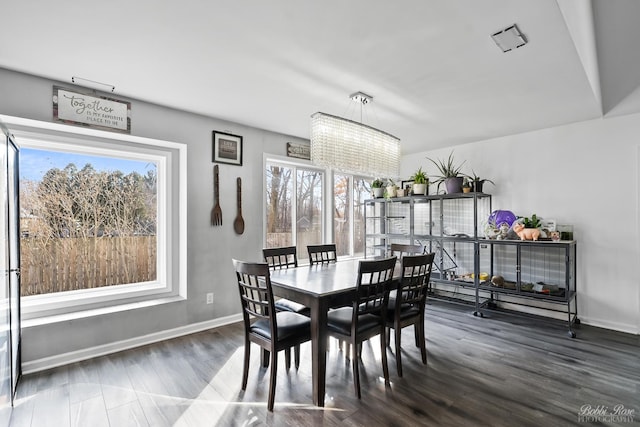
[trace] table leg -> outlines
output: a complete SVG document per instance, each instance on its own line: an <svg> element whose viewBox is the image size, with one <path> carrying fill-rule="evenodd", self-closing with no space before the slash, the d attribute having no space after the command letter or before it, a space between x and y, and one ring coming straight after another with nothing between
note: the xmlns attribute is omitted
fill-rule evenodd
<svg viewBox="0 0 640 427"><path fill-rule="evenodd" d="M313 398L314 404L321 407L324 406L326 371L327 332L326 332L328 304L325 299L317 299L310 305L311 315L311 330L312 352L312 368Z"/></svg>

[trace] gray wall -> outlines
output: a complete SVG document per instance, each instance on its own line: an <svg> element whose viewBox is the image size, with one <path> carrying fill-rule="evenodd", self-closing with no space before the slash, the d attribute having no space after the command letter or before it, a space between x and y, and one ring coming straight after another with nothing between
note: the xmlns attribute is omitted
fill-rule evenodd
<svg viewBox="0 0 640 427"><path fill-rule="evenodd" d="M113 96L133 102L131 135L187 143L188 175L188 249L187 300L72 320L65 320L43 325L31 325L23 329L23 363L103 345L188 326L239 313L239 302L231 264L231 257L259 261L263 242L263 152L286 155L286 142L302 142L299 138L292 137L160 106L116 95ZM73 88L73 85L0 69L0 114L52 122L52 85L57 84ZM210 213L213 205L212 152L212 130L224 131L243 136L243 167L220 164L220 197L223 214L223 227L210 227ZM237 236L232 228L236 213L236 177L241 177L243 182L243 216L245 220L245 233ZM209 292L214 292L214 304L207 306L205 295Z"/></svg>

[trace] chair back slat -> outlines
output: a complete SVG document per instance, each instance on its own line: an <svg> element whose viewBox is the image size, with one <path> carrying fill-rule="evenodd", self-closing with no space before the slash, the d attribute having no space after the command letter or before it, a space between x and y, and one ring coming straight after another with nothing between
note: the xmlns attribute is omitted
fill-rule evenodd
<svg viewBox="0 0 640 427"><path fill-rule="evenodd" d="M425 253L426 247L422 245L413 245L407 244L391 243L390 248L390 256L397 256L400 261L405 255L417 255Z"/></svg>
<svg viewBox="0 0 640 427"><path fill-rule="evenodd" d="M307 247L309 258L310 264L313 265L317 263L328 263L337 261L337 249L336 244L322 244L320 245L308 245Z"/></svg>
<svg viewBox="0 0 640 427"><path fill-rule="evenodd" d="M275 325L275 315L271 317L271 313L275 313L273 294L270 279L269 268L266 263L249 263L233 259L233 262L237 278L238 286L245 322L251 315L257 319L264 319L268 320L273 328Z"/></svg>
<svg viewBox="0 0 640 427"><path fill-rule="evenodd" d="M379 313L387 304L389 292L392 286L393 276L396 261L396 257L385 258L385 259L366 261L360 261L357 281L356 298L354 302L354 320L360 315L370 313Z"/></svg>
<svg viewBox="0 0 640 427"><path fill-rule="evenodd" d="M284 269L298 266L297 251L296 246L288 246L290 247L266 248L263 249L263 256L265 261L269 266L269 268L273 270L280 269Z"/></svg>
<svg viewBox="0 0 640 427"><path fill-rule="evenodd" d="M402 258L402 277L398 292L397 304L423 304L425 300L431 273L435 253L420 255L407 255Z"/></svg>

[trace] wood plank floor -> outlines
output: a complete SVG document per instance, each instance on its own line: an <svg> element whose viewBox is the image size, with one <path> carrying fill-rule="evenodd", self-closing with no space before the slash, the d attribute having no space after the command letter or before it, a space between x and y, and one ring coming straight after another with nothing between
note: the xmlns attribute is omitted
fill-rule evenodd
<svg viewBox="0 0 640 427"><path fill-rule="evenodd" d="M493 313L484 318L474 318L469 307L439 302L428 302L426 323L428 358L427 367L421 363L419 350L413 344L413 328L403 330L403 378L397 376L393 351L388 349L392 387L384 387L378 341L364 344L361 369L362 400L355 397L349 361L333 342L328 357L326 408L313 407L311 393L310 343L303 345L300 370L285 371L283 353L279 358L275 412L266 411L269 372L259 367L258 346L252 346L252 359L247 390L240 390L243 347L241 324L236 324L34 374L21 378L10 426L112 426L358 426L513 426L640 425L640 337L582 325L576 328L577 338L568 339L565 324ZM631 418L619 419L579 420L582 405L606 407L609 415L617 404L633 412Z"/></svg>

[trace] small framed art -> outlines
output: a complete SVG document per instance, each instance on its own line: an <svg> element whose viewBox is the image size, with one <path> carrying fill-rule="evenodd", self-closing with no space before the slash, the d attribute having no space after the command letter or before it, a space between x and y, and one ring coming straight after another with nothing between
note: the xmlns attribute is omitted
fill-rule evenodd
<svg viewBox="0 0 640 427"><path fill-rule="evenodd" d="M234 135L217 131L213 131L213 154L212 161L215 162L242 166L243 146L243 140L242 136Z"/></svg>

